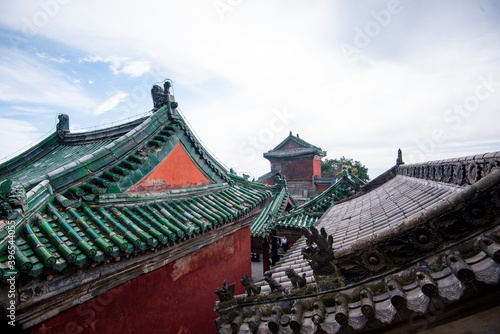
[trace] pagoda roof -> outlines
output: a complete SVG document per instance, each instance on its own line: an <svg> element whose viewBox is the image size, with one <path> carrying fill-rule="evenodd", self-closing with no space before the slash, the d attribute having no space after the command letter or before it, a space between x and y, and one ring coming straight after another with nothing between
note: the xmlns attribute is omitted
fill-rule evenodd
<svg viewBox="0 0 500 334"><path fill-rule="evenodd" d="M50 292L24 297L17 306L16 318L26 329L74 305L76 301L66 295L57 295L59 291L73 290L80 300L85 300L124 282L116 277L124 268L120 261L125 261L137 270L127 271L123 279L128 280L145 272L144 265L153 270L240 228L249 225L252 217L258 214L271 195L271 188L231 174L204 148L182 117L172 96L160 90L163 100L155 102L155 109L147 116L122 125L85 133L70 134L67 115L62 117L57 131L31 149L0 166L0 281L4 283L12 277L23 282L42 281ZM74 278L75 273L84 271L91 287ZM162 260L149 262L153 255ZM14 264L8 255L12 252L15 256ZM36 309L27 306L34 304L38 305Z"/></svg>
<svg viewBox="0 0 500 334"><path fill-rule="evenodd" d="M291 131L288 137L284 139L281 143L271 150L263 154L264 158L268 159L271 158L291 158L298 157L311 154L321 156L326 156L326 151L305 141L298 136L294 136Z"/></svg>
<svg viewBox="0 0 500 334"><path fill-rule="evenodd" d="M414 312L422 314L429 310L431 298L445 306L477 298L487 298L488 293L494 292L498 295L500 280L500 220L498 216L500 201L500 151L487 154L408 165L398 164L379 177L362 187L359 194L333 204L314 225L304 231L305 236L299 239L277 265L265 274L266 279L255 283L260 290L260 294L249 296L235 296L232 301L219 301L215 306L221 315L217 322L221 332L233 325L224 320L230 304L232 312L237 313L244 309L246 314L259 315L258 319L243 316L242 321L251 327L280 329L285 326L301 328L301 333L314 333L319 327L328 332L336 333L340 330L359 330L390 329L406 320Z"/></svg>

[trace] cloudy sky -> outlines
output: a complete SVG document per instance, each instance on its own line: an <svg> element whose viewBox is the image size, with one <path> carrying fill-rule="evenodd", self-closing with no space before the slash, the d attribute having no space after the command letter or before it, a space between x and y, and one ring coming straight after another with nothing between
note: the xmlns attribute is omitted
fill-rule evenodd
<svg viewBox="0 0 500 334"><path fill-rule="evenodd" d="M174 93L181 111L205 146L228 167L256 176L269 172L269 163L261 155L278 144L291 132L328 152L327 158L350 157L365 163L373 177L395 164L397 148L401 148L406 162L426 161L500 150L500 2L494 0L400 1L237 0L157 1L88 1L68 0L0 1L0 157L6 157L54 131L58 113L69 113L71 131L90 129L147 113L152 107L150 92L151 86L168 78L173 80Z"/></svg>

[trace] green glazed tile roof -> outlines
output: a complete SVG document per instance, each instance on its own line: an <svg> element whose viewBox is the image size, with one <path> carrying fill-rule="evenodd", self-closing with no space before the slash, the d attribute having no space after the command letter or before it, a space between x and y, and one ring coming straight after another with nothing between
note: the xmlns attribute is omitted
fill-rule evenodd
<svg viewBox="0 0 500 334"><path fill-rule="evenodd" d="M294 229L300 229L304 227L308 228L314 224L335 201L339 201L355 195L357 189L365 183L352 174L346 174L338 180L322 193L303 204L291 210L289 214L281 217L276 221L276 226Z"/></svg>
<svg viewBox="0 0 500 334"><path fill-rule="evenodd" d="M31 216L26 224L22 225L15 240L16 248L15 269L9 271L6 256L0 257L0 277L4 282L9 276L24 274L35 278L48 270L62 271L69 266L80 267L90 263L101 262L113 257L124 255L143 250L166 246L190 238L221 225L234 221L247 214L270 196L270 192L252 189L251 187L235 186L221 191L195 197L176 200L167 199L162 201L148 202L133 205L113 206L88 205L84 203L77 207L71 207L70 200L59 194L51 197L43 209ZM7 241L5 237L0 244L5 251Z"/></svg>
<svg viewBox="0 0 500 334"><path fill-rule="evenodd" d="M103 141L79 145L56 145L51 151L26 165L7 175L11 179L17 181L22 184L25 184L29 181L39 179L42 175L46 175L49 172L53 171L73 161L81 158L96 151L100 148L110 143L113 140L103 140Z"/></svg>
<svg viewBox="0 0 500 334"><path fill-rule="evenodd" d="M109 128L86 132L68 133L61 137L55 132L30 149L8 161L0 165L0 180L7 177L29 189L45 178L49 173L57 170L64 166L67 166L85 157L89 157L124 134L136 127L143 122L146 118L141 118L130 122Z"/></svg>
<svg viewBox="0 0 500 334"><path fill-rule="evenodd" d="M353 196L357 190L364 182L352 174L345 173L345 175L334 183L325 191L301 205L293 208L288 213L284 212L283 207L290 195L285 187L278 193L274 195L271 204L267 206L254 221L251 228L252 236L257 237L267 236L271 231L277 227L292 229L300 229L304 227L308 228L314 224L332 204L332 202L337 201Z"/></svg>
<svg viewBox="0 0 500 334"><path fill-rule="evenodd" d="M25 155L21 155L5 163L0 166L0 180L6 178L12 179L15 184L21 184L27 191L43 180L49 179L55 191L64 192L73 186L71 193L88 200L93 196L114 193L123 193L150 172L164 158L168 155L177 144L181 144L194 162L212 183L232 183L225 168L213 157L208 152L190 130L185 121L177 111L165 106L147 118L111 129L108 138L103 130L85 134L66 134L62 139L55 133L32 149ZM64 144L71 141L71 145Z"/></svg>
<svg viewBox="0 0 500 334"><path fill-rule="evenodd" d="M150 116L118 127L87 133L69 134L54 133L34 148L0 166L0 182L10 178L13 186L23 186L26 193L23 203L15 203L6 198L2 189L1 205L12 205L8 220L0 219L0 280L4 281L11 276L37 277L44 273L62 272L67 268L81 267L104 262L115 257L170 246L201 235L217 227L249 216L253 210L258 211L271 195L271 188L230 174L201 144L176 109L177 105L172 102L156 108ZM177 146L181 145L194 163L211 183L198 187L129 192L130 188L150 172ZM11 268L7 254L8 238L7 226L15 229L15 266ZM0 211L0 215L7 217L5 212Z"/></svg>
<svg viewBox="0 0 500 334"><path fill-rule="evenodd" d="M299 156L311 154L315 154L325 156L327 151L324 151L320 148L313 145L303 140L297 136L293 136L290 131L290 135L278 145L274 148L263 155L266 158L286 158ZM300 147L290 148L283 148L290 142Z"/></svg>
<svg viewBox="0 0 500 334"><path fill-rule="evenodd" d="M253 222L251 226L251 235L257 237L261 237L268 236L273 227L275 222L283 213L288 200L289 200L290 196L286 187L282 187L280 191L274 194L271 201L262 211L259 215Z"/></svg>

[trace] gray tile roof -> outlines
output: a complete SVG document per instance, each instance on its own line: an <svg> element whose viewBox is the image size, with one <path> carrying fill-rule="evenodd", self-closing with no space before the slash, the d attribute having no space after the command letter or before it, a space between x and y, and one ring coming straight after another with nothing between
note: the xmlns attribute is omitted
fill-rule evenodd
<svg viewBox="0 0 500 334"><path fill-rule="evenodd" d="M321 234L329 239L310 239L310 245L304 237L300 238L282 259L267 274L285 290L272 292L266 281L255 282L262 289L259 296L235 296L234 312L263 310L258 326L259 332L268 333L272 326L285 331L291 329L291 317L297 320L302 333L314 333L319 327L334 334L341 330L369 330L408 320L412 312L424 313L429 309L432 299L442 301L443 305L477 298L477 294L487 295L489 291L500 291L500 216L500 154L492 153L405 166L397 166L388 171L382 178L362 189L363 193L333 205L314 225L317 230L324 229ZM292 268L299 277L304 277L307 283L304 287L295 287L286 273ZM227 314L227 307L221 301L215 306L221 315ZM224 334L230 322L218 321L219 331ZM264 311L279 308L282 315L270 314ZM304 313L297 317L295 307L304 308ZM331 264L337 269L324 274ZM245 333L246 328L242 326L239 333ZM332 248L334 256L328 255ZM326 242L332 247L327 249Z"/></svg>
<svg viewBox="0 0 500 334"><path fill-rule="evenodd" d="M319 229L324 227L328 235L332 235L334 240L333 247L337 252L348 246L356 243L362 244L364 239L367 244L372 239L374 234L397 229L407 220L412 219L428 207L439 201L443 201L464 189L457 186L430 181L417 179L399 175L382 186L362 196L332 206L315 225ZM291 266L298 272L306 272L308 281L314 281L313 273L307 262L302 256L301 251L306 245L306 240L303 236L281 261L272 269L273 277L282 279L281 283L286 287L291 287L291 283L284 271ZM265 282L262 282L263 288L266 289Z"/></svg>

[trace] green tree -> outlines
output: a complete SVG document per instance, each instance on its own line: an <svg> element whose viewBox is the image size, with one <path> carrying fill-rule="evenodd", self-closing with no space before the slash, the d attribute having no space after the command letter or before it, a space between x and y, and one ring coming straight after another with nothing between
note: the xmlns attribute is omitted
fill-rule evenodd
<svg viewBox="0 0 500 334"><path fill-rule="evenodd" d="M360 161L356 161L353 159L342 156L341 158L337 159L323 159L321 162L321 166L322 172L321 174L323 178L333 178L338 176L342 171L343 166L350 167L352 168L352 173L356 175L359 178L364 181L369 181L370 179L368 175L368 168L363 165Z"/></svg>

